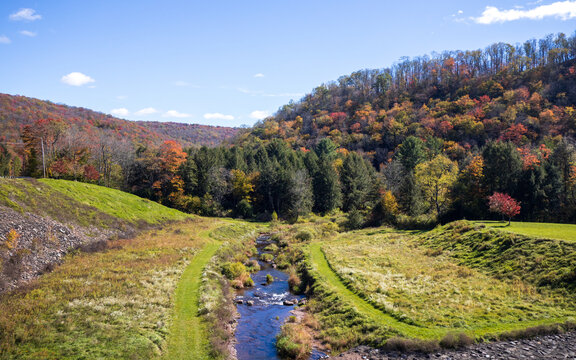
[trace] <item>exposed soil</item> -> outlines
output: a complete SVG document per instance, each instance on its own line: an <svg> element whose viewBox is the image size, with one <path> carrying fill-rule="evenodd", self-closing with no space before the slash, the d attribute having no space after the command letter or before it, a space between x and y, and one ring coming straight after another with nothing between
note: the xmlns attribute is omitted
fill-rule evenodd
<svg viewBox="0 0 576 360"><path fill-rule="evenodd" d="M0 293L17 287L52 269L54 265L60 263L65 255L71 251L79 248L85 251L93 251L105 249L107 240L121 236L126 236L133 233L135 229L102 229L94 227L83 227L63 224L49 218L29 213L21 213L7 207L0 206ZM17 234L16 246L9 249L6 245L7 235L13 229Z"/></svg>
<svg viewBox="0 0 576 360"><path fill-rule="evenodd" d="M412 360L429 359L461 360L478 359L576 359L576 332L571 332L563 334L544 336L532 339L496 342L476 344L467 348L456 351L444 351L427 354L415 353L407 353L387 352L365 346L361 346L353 349L334 357L329 357L335 359L350 360L371 359L375 360L400 359Z"/></svg>

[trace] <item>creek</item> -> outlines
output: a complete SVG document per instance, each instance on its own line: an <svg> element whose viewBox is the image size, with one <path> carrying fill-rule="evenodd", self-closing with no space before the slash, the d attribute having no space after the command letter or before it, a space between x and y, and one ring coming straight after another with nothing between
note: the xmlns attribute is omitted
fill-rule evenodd
<svg viewBox="0 0 576 360"><path fill-rule="evenodd" d="M285 305L286 301L298 303L306 297L291 293L289 288L288 281L289 276L286 272L276 269L272 264L259 260L261 254L270 253L263 249L271 243L269 235L260 235L255 242L258 250L258 258L252 258L258 260L261 270L251 275L254 282L254 287L238 290L236 295L237 309L240 315L235 332L237 356L238 360L279 359L276 349L276 335L280 333L280 329L295 305ZM310 359L320 359L324 354L314 350ZM267 283L267 274L273 277L273 282Z"/></svg>

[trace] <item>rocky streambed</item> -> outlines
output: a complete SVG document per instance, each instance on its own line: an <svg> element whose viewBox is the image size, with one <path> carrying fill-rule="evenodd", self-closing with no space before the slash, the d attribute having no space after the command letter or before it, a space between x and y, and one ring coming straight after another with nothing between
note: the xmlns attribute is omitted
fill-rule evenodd
<svg viewBox="0 0 576 360"><path fill-rule="evenodd" d="M288 281L289 276L286 272L276 269L273 260L269 262L257 260L262 270L251 275L255 285L250 288L238 290L235 300L239 314L235 333L236 339L236 352L238 360L276 359L280 359L276 350L276 336L280 331L281 326L285 323L287 317L291 316L295 306L304 304L306 300L305 296L291 293L289 288ZM262 235L257 238L258 260L261 255L271 252L264 250L270 243L270 235ZM324 355L318 351L314 351L310 359L319 359Z"/></svg>
<svg viewBox="0 0 576 360"><path fill-rule="evenodd" d="M387 352L365 346L361 346L331 358L346 360L360 360L369 359L374 360L403 359L410 360L431 359L454 360L487 359L517 360L524 359L576 359L576 331L563 334L549 335L531 339L476 344L461 350L455 351L444 351L426 354L416 353L409 353Z"/></svg>

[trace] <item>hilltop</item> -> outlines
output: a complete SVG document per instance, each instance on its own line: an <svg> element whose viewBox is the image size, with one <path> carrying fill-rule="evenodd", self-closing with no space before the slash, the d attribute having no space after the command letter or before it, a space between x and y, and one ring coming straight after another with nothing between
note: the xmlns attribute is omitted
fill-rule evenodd
<svg viewBox="0 0 576 360"><path fill-rule="evenodd" d="M44 179L39 181L32 179L0 179L0 238L3 242L0 246L0 292L14 287L50 270L68 253L78 248L88 251L104 250L108 240L132 236L144 229L174 221L189 219L190 216L173 209L167 208L155 202L113 189L84 183L62 180Z"/></svg>
<svg viewBox="0 0 576 360"><path fill-rule="evenodd" d="M40 120L55 120L78 128L78 131L87 132L95 137L102 136L124 138L140 144L158 144L167 140L175 140L185 147L206 145L211 146L217 145L235 135L237 131L235 128L194 124L185 124L170 122L129 121L81 107L75 107L18 95L0 94L0 142L21 143L22 129L24 125L31 125Z"/></svg>

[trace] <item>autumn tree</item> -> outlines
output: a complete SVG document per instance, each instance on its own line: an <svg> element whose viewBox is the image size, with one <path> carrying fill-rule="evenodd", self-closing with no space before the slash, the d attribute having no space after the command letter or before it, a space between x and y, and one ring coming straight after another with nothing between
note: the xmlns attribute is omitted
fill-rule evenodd
<svg viewBox="0 0 576 360"><path fill-rule="evenodd" d="M452 161L443 155L437 155L434 159L420 164L416 166L414 174L417 186L422 190L425 198L429 203L432 210L438 215L442 213L448 204L450 191L457 178L458 171L458 167L457 163Z"/></svg>
<svg viewBox="0 0 576 360"><path fill-rule="evenodd" d="M508 224L510 226L511 218L519 214L521 209L520 203L507 194L496 192L488 198L490 211L500 214L504 217L508 218Z"/></svg>

